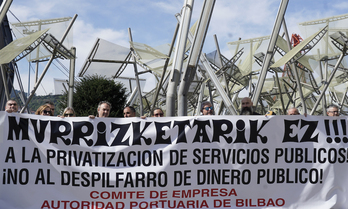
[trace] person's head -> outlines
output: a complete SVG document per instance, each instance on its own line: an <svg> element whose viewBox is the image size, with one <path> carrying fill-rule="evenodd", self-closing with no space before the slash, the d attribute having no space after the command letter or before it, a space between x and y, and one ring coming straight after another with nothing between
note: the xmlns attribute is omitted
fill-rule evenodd
<svg viewBox="0 0 348 209"><path fill-rule="evenodd" d="M300 114L297 108L296 107L292 107L287 110L287 115L300 115Z"/></svg>
<svg viewBox="0 0 348 209"><path fill-rule="evenodd" d="M164 114L161 108L154 108L152 112L152 117L163 117L164 115Z"/></svg>
<svg viewBox="0 0 348 209"><path fill-rule="evenodd" d="M66 117L76 117L76 115L74 109L71 107L66 107L63 112L63 116Z"/></svg>
<svg viewBox="0 0 348 209"><path fill-rule="evenodd" d="M126 106L123 111L124 116L125 118L130 117L135 117L136 115L136 111L134 107L130 106Z"/></svg>
<svg viewBox="0 0 348 209"><path fill-rule="evenodd" d="M53 116L53 114L49 105L47 104L45 104L41 106L36 110L35 114L37 115L52 116Z"/></svg>
<svg viewBox="0 0 348 209"><path fill-rule="evenodd" d="M249 97L244 97L241 101L241 110L240 115L252 115L253 113L253 103Z"/></svg>
<svg viewBox="0 0 348 209"><path fill-rule="evenodd" d="M18 112L18 105L16 101L14 100L8 100L6 104L5 111L6 111L10 113L14 112Z"/></svg>
<svg viewBox="0 0 348 209"><path fill-rule="evenodd" d="M102 101L100 102L99 102L97 110L98 114L98 117L108 117L110 113L111 107L111 103L110 103L106 101Z"/></svg>
<svg viewBox="0 0 348 209"><path fill-rule="evenodd" d="M207 101L203 101L205 102L202 102L201 107L201 111L203 115L214 115L214 110L212 105L211 102Z"/></svg>
<svg viewBox="0 0 348 209"><path fill-rule="evenodd" d="M50 101L46 101L45 103L47 106L48 104L52 112L52 115L54 115L55 111L55 107L54 103Z"/></svg>
<svg viewBox="0 0 348 209"><path fill-rule="evenodd" d="M339 107L336 105L332 104L328 106L327 109L327 115L330 116L338 116L340 115L339 111Z"/></svg>

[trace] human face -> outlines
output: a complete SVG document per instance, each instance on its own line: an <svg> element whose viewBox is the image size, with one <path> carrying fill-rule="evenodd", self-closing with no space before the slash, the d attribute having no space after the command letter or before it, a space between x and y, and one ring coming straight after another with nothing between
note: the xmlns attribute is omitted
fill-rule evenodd
<svg viewBox="0 0 348 209"><path fill-rule="evenodd" d="M212 105L210 104L208 104L204 106L202 111L203 115L214 115L214 111Z"/></svg>
<svg viewBox="0 0 348 209"><path fill-rule="evenodd" d="M135 117L135 112L134 112L128 107L126 107L123 112L125 118L131 117Z"/></svg>
<svg viewBox="0 0 348 209"><path fill-rule="evenodd" d="M241 108L243 109L245 107L250 107L248 108L252 107L253 104L250 98L246 97L242 99L241 104Z"/></svg>
<svg viewBox="0 0 348 209"><path fill-rule="evenodd" d="M286 115L299 115L299 113L297 109L293 108L292 108L288 110L288 114Z"/></svg>
<svg viewBox="0 0 348 209"><path fill-rule="evenodd" d="M158 109L154 110L154 111L153 115L154 113L153 117L163 117L164 115L162 110Z"/></svg>
<svg viewBox="0 0 348 209"><path fill-rule="evenodd" d="M67 110L64 114L63 116L66 117L74 117L74 112L71 110Z"/></svg>
<svg viewBox="0 0 348 209"><path fill-rule="evenodd" d="M103 104L102 103L98 109L98 117L108 117L110 113L110 106L108 104L104 103Z"/></svg>
<svg viewBox="0 0 348 209"><path fill-rule="evenodd" d="M329 108L328 112L327 110L327 115L330 116L339 116L339 113L338 108L334 107L330 107L332 108Z"/></svg>
<svg viewBox="0 0 348 209"><path fill-rule="evenodd" d="M54 115L55 107L55 105L47 104L50 108L52 112L52 115Z"/></svg>
<svg viewBox="0 0 348 209"><path fill-rule="evenodd" d="M46 107L41 113L40 115L47 116L51 116L52 115L52 111L51 110L49 107Z"/></svg>
<svg viewBox="0 0 348 209"><path fill-rule="evenodd" d="M6 104L5 110L10 113L13 112L18 112L18 107L17 102L13 100L9 100Z"/></svg>

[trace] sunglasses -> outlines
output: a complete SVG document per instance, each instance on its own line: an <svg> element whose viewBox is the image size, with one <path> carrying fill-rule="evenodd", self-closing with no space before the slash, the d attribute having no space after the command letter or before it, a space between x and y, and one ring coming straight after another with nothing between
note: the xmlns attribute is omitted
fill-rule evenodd
<svg viewBox="0 0 348 209"><path fill-rule="evenodd" d="M17 106L17 104L15 103L8 103L9 106Z"/></svg>
<svg viewBox="0 0 348 209"><path fill-rule="evenodd" d="M206 107L204 108L206 111L213 110L213 109L212 105L211 107Z"/></svg>
<svg viewBox="0 0 348 209"><path fill-rule="evenodd" d="M66 116L72 117L74 115L71 113L67 114L64 114L64 117L68 117Z"/></svg>
<svg viewBox="0 0 348 209"><path fill-rule="evenodd" d="M44 115L45 114L47 114L51 115L51 111L49 111L43 110Z"/></svg>
<svg viewBox="0 0 348 209"><path fill-rule="evenodd" d="M161 113L157 113L157 114L154 115L157 116L161 116L161 117L165 114Z"/></svg>

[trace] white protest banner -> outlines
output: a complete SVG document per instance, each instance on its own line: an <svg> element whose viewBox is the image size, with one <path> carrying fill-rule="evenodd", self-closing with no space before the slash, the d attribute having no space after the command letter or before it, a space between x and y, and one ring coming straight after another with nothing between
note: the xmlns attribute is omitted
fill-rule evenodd
<svg viewBox="0 0 348 209"><path fill-rule="evenodd" d="M0 165L1 169L0 208L13 209L96 209L205 208L313 208L324 209L333 208L348 208L348 154L347 117L295 116L201 116L197 117L139 118L64 118L0 112Z"/></svg>

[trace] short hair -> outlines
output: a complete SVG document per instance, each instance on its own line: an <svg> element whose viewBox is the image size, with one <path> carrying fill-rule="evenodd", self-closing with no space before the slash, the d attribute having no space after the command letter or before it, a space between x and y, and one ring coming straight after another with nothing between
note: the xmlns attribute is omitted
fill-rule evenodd
<svg viewBox="0 0 348 209"><path fill-rule="evenodd" d="M13 99L9 99L8 101L7 99L6 105L11 101L13 101L18 105L17 101Z"/></svg>
<svg viewBox="0 0 348 209"><path fill-rule="evenodd" d="M330 104L327 108L326 111L329 111L330 108L336 108L338 111L339 107L338 106L334 104Z"/></svg>
<svg viewBox="0 0 348 209"><path fill-rule="evenodd" d="M129 108L132 112L136 113L136 111L134 107L132 106L127 106L123 109Z"/></svg>
<svg viewBox="0 0 348 209"><path fill-rule="evenodd" d="M73 111L73 115L76 116L76 112L74 111L73 107L66 107L63 112L63 115L69 110Z"/></svg>
<svg viewBox="0 0 348 209"><path fill-rule="evenodd" d="M99 109L101 105L105 103L106 104L110 107L111 110L112 106L110 102L106 101L102 101L98 103L98 105L97 109Z"/></svg>
<svg viewBox="0 0 348 209"><path fill-rule="evenodd" d="M289 110L294 109L296 110L299 115L300 113L298 109L299 108L294 107L290 107L289 109L288 107L287 113L289 113Z"/></svg>
<svg viewBox="0 0 348 209"><path fill-rule="evenodd" d="M163 110L160 108L157 107L155 108L151 111L151 116L154 116L154 111L157 110L161 110L163 114Z"/></svg>
<svg viewBox="0 0 348 209"><path fill-rule="evenodd" d="M201 112L203 110L204 106L208 105L208 104L212 105L213 104L209 101L205 101L201 103Z"/></svg>

